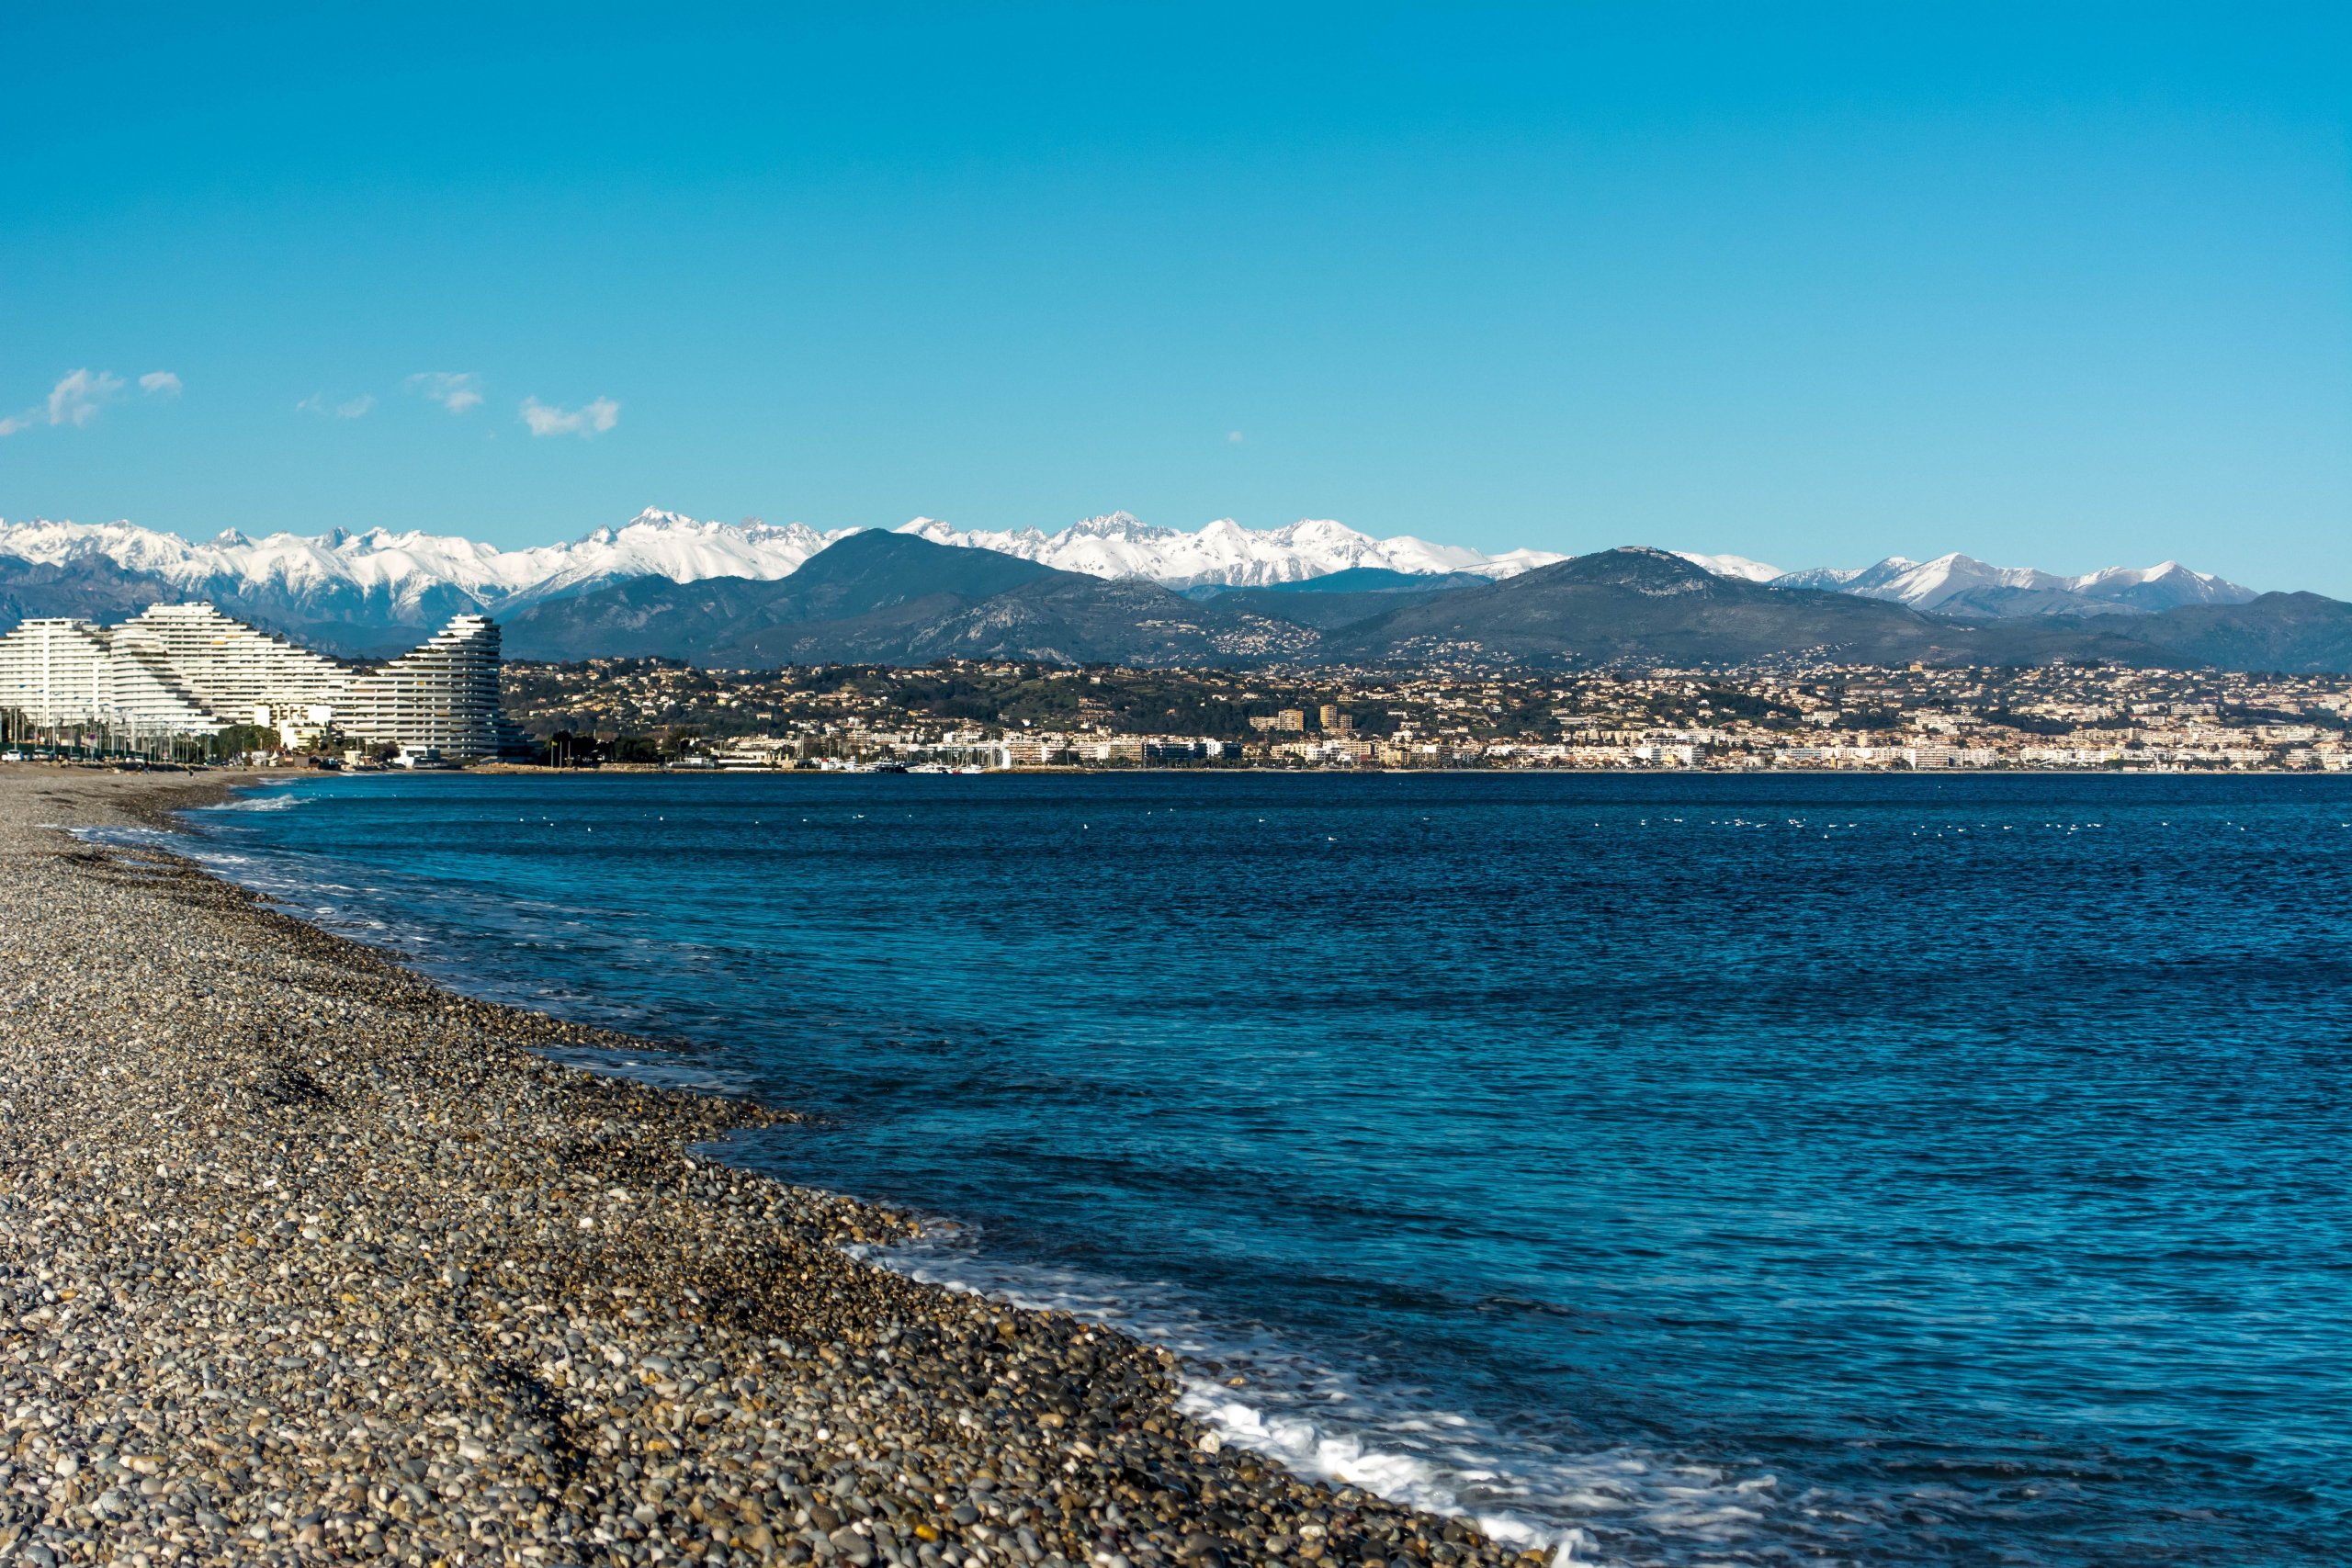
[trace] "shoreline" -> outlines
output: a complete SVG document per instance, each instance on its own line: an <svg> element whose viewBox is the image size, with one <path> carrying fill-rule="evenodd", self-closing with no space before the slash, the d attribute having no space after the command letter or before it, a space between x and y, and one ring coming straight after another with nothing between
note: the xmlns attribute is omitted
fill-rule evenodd
<svg viewBox="0 0 2352 1568"><path fill-rule="evenodd" d="M1102 1326L916 1281L842 1250L906 1237L911 1222L884 1208L736 1169L695 1151L791 1112L590 1072L541 1055L546 1045L648 1049L648 1042L451 993L375 950L302 922L165 850L87 844L58 829L117 824L178 829L171 815L277 773L171 775L0 771L0 1060L7 1063L0 1162L0 1374L9 1392L0 1448L0 1555L143 1562L317 1562L376 1555L402 1562L796 1562L1002 1564L1505 1563L1515 1554L1471 1527L1292 1474L1182 1415L1175 1359Z"/></svg>
<svg viewBox="0 0 2352 1568"><path fill-rule="evenodd" d="M1216 768L1152 765L1114 768L1046 766L996 769L962 776L995 778L1055 778L1152 775L1178 777L1298 776L1458 777L1692 778L2232 778L2330 779L2352 777L2352 771L2321 769L2133 768L1937 768L1922 770L1902 767L1713 769L1702 768L1308 767L1238 766ZM904 776L907 772L748 768L678 768L644 764L611 764L592 768L494 762L458 768L420 770L412 774L385 769L387 776L459 776L471 775L674 777L679 778L802 777L813 780L874 776ZM343 773L287 767L246 770L253 781L350 776Z"/></svg>

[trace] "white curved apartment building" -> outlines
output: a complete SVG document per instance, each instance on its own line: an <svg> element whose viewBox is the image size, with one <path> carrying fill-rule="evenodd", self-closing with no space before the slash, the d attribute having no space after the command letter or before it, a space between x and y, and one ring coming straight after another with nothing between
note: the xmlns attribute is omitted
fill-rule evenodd
<svg viewBox="0 0 2352 1568"><path fill-rule="evenodd" d="M500 637L497 626L481 615L460 615L418 649L378 667L346 665L225 616L209 604L157 604L113 628L66 618L28 619L0 639L0 708L15 708L36 727L101 725L148 734L213 734L231 725L262 722L336 728L357 739L439 752L452 761L493 758L518 739L499 707Z"/></svg>
<svg viewBox="0 0 2352 1568"><path fill-rule="evenodd" d="M17 708L30 724L42 727L104 724L148 734L208 733L220 727L168 666L141 649L116 650L109 631L83 621L61 618L28 619L0 641L0 708Z"/></svg>
<svg viewBox="0 0 2352 1568"><path fill-rule="evenodd" d="M501 712L499 701L500 633L496 624L479 615L462 615L422 646L376 669L352 677L334 710L335 723L349 733L404 746L435 749L451 761L489 759L510 748L518 736Z"/></svg>
<svg viewBox="0 0 2352 1568"><path fill-rule="evenodd" d="M0 641L0 706L17 708L32 724L46 726L91 722L106 706L107 646L103 631L87 622L63 618L27 619Z"/></svg>
<svg viewBox="0 0 2352 1568"><path fill-rule="evenodd" d="M111 651L117 659L141 660L171 671L207 710L232 723L254 722L258 709L268 707L276 717L300 719L313 706L335 707L352 678L351 671L334 660L232 619L207 604L156 604L109 630Z"/></svg>

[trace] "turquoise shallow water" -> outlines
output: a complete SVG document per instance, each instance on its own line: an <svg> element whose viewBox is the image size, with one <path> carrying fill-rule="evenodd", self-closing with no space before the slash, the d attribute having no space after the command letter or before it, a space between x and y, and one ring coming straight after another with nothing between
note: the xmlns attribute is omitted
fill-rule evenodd
<svg viewBox="0 0 2352 1568"><path fill-rule="evenodd" d="M739 1145L734 1158L952 1221L895 1267L1104 1314L1193 1354L1197 1410L1293 1461L1565 1543L1577 1559L1638 1563L2312 1564L2345 1561L2352 1460L2352 780L1283 776L1065 778L436 777L319 780L197 815L201 854L299 911L396 948L459 986L679 1041L680 1052L607 1063L817 1110L822 1122Z"/></svg>

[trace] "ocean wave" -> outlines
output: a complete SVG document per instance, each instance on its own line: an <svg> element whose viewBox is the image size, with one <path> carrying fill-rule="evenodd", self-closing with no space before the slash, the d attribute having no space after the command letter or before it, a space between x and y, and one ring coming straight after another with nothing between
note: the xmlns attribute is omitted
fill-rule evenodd
<svg viewBox="0 0 2352 1568"><path fill-rule="evenodd" d="M991 1257L980 1247L975 1228L949 1221L933 1221L910 1243L850 1248L852 1253L922 1282L1102 1324L1177 1354L1182 1365L1180 1408L1227 1444L1269 1457L1298 1475L1363 1490L1391 1502L1471 1522L1493 1540L1544 1554L1556 1568L1662 1563L1725 1563L1790 1560L1788 1533L1774 1527L1782 1500L1778 1479L1627 1447L1567 1453L1538 1441L1520 1442L1479 1419L1430 1406L1411 1390L1385 1387L1306 1355L1261 1325L1218 1321L1169 1286L1114 1280Z"/></svg>
<svg viewBox="0 0 2352 1568"><path fill-rule="evenodd" d="M1227 1443L1270 1458L1295 1473L1474 1524L1492 1539L1546 1555L1555 1565L1751 1562L1780 1556L1755 1538L1782 1535L1767 1518L1779 1500L1773 1476L1742 1475L1627 1447L1577 1454L1519 1439L1469 1416L1434 1407L1410 1391L1378 1385L1306 1354L1264 1325L1218 1319L1171 1285L1115 1280L994 1256L982 1248L977 1228L940 1218L908 1244L848 1250L921 1281L1041 1310L1061 1310L1165 1348L1181 1358L1180 1408ZM347 867L233 844L209 833L127 827L78 829L87 841L168 846L292 913L432 966L433 935L415 922L386 918L397 901ZM753 1092L752 1079L698 1062L602 1049L554 1052L573 1065L673 1087L731 1096ZM557 999L492 984L477 965L463 977L469 990L527 1007ZM297 797L276 795L218 808L277 809Z"/></svg>
<svg viewBox="0 0 2352 1568"><path fill-rule="evenodd" d="M1265 825L1203 794L1203 836L1083 876L1034 874L1064 825L1025 805L973 811L888 846L802 840L668 794L708 784L511 780L459 809L384 790L309 789L321 813L190 814L181 849L292 912L393 951L465 991L687 1043L567 1060L812 1111L816 1125L731 1139L720 1157L808 1185L987 1218L986 1233L944 1225L878 1263L936 1284L1068 1311L1170 1351L1186 1419L1266 1463L1449 1515L1581 1568L1827 1568L1970 1562L2085 1568L2126 1555L2270 1568L2332 1560L2317 1544L2342 1491L2319 1366L2333 1350L2324 1216L2305 1206L2251 1227L2199 1171L2248 1169L2238 1137L2308 1185L2327 1172L2265 1093L2203 1134L2180 1086L2260 1081L2306 1089L2330 937L2324 897L2256 899L2195 854L2162 862L2204 923L2081 913L2108 863L2087 850L1957 862L1923 881L1909 850L1852 853L1868 886L1918 886L1871 908L1903 950L1832 998L1790 977L1851 938L1806 867L1781 886L1762 850L1669 857L1624 830L1571 853L1537 819L1477 812L1486 780L1460 784L1464 824L1495 834L1493 852L1404 854L1374 923L1291 914L1355 909L1362 881L1254 847ZM1611 888L1753 878L1784 887L1785 933L1695 895L1663 901L1657 927L1626 931ZM1927 1007L1917 1050L1885 1048L1871 1021L1936 996L1929 980L1975 954L2002 980L1965 1007ZM1985 1062L2071 1087L2083 1104L2021 1143L2009 1102L1983 1099ZM2090 1191L2106 1247L2064 1240L2066 1269L2032 1269L2035 1201ZM2010 877L2059 923L1984 947L1973 873ZM1693 1013L1689 953L1713 941L1738 983ZM1854 1058L1822 1095L1789 1089L1832 1046ZM1188 783L1087 784L1146 807ZM1557 953L1595 942L1609 962L1558 968ZM1367 940L1420 956L1366 968ZM1587 1021L1603 985L1628 1004ZM1916 1142L1933 1162L1886 1162Z"/></svg>
<svg viewBox="0 0 2352 1568"><path fill-rule="evenodd" d="M202 811L224 813L279 811L292 808L304 803L304 797L281 788L267 795L241 795L220 803L196 808Z"/></svg>
<svg viewBox="0 0 2352 1568"><path fill-rule="evenodd" d="M161 848L185 852L184 836L161 829L128 826L63 826L63 830L79 841L100 846Z"/></svg>
<svg viewBox="0 0 2352 1568"><path fill-rule="evenodd" d="M1520 1548L1544 1551L1555 1563L1590 1561L1579 1553L1595 1544L1589 1533L1577 1527L1542 1524L1509 1511L1480 1506L1469 1491L1506 1481L1504 1475L1465 1454L1466 1465L1452 1465L1396 1448L1384 1448L1368 1433L1338 1429L1302 1416L1268 1410L1239 1397L1212 1377L1187 1376L1178 1407L1214 1431L1224 1444L1245 1448L1278 1461L1295 1473L1368 1491L1389 1501L1473 1522L1490 1538ZM1396 1425L1432 1429L1466 1424L1463 1417L1441 1414L1398 1416Z"/></svg>

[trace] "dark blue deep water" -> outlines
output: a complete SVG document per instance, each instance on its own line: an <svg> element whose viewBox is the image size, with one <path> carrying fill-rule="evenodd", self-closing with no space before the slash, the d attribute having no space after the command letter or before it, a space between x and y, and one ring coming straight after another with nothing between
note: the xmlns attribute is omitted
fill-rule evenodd
<svg viewBox="0 0 2352 1568"><path fill-rule="evenodd" d="M1295 1463L1566 1542L1574 1559L1634 1563L2321 1564L2352 1557L2352 780L1240 776L1057 778L453 776L327 780L198 815L205 857L303 913L392 946L458 986L681 1043L629 1066L822 1112L822 1122L738 1145L733 1158L954 1221L896 1266L1112 1316L1193 1355L1196 1409Z"/></svg>

